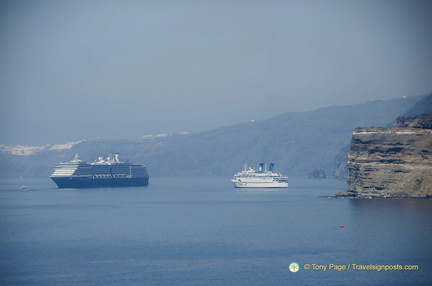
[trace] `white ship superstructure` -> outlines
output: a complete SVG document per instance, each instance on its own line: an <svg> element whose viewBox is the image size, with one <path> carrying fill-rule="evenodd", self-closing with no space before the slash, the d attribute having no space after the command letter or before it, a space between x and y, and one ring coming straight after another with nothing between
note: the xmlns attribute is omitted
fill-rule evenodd
<svg viewBox="0 0 432 286"><path fill-rule="evenodd" d="M269 168L267 171L265 163L261 163L257 171L249 167L245 164L243 171L237 173L231 181L236 188L288 188L288 177L282 175L282 174L274 172L274 163L269 164Z"/></svg>

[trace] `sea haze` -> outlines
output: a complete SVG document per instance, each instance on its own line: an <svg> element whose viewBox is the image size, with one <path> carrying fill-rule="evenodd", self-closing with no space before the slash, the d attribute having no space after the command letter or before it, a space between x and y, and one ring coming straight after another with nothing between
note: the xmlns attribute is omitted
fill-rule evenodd
<svg viewBox="0 0 432 286"><path fill-rule="evenodd" d="M0 177L48 177L52 172L54 166L60 162L71 161L78 152L81 159L91 163L99 157L105 157L111 153L120 153L120 159L128 159L132 162L146 165L151 176L208 176L216 175L229 176L234 173L247 162L254 168L259 162L276 163L276 171L292 175L304 176L322 168L328 177L339 176L346 165L347 155L353 130L360 126L391 126L391 122L408 111L418 115L427 110L432 111L432 95L392 99L387 101L376 101L347 106L334 106L307 112L285 113L270 119L222 127L204 132L175 134L164 134L125 139L90 139L56 145L34 146L0 146Z"/></svg>
<svg viewBox="0 0 432 286"><path fill-rule="evenodd" d="M432 91L432 32L432 2L427 0L361 1L356 0L222 1L101 1L25 1L1 0L0 5L0 145L36 145L57 144L91 138L127 138L149 134L189 132L193 133L253 120L263 120L285 112L314 110L325 106L358 104L370 100L386 100L396 97L427 94Z"/></svg>
<svg viewBox="0 0 432 286"><path fill-rule="evenodd" d="M13 179L1 182L0 191L0 284L5 285L247 285L337 284L342 285L387 284L398 285L430 283L432 276L432 233L431 229L432 200L407 199L403 200L359 200L324 198L346 188L346 182L338 180L309 180L301 178L290 178L290 188L281 190L265 190L261 189L243 190L233 188L228 177L161 178L151 178L149 187L94 189L57 189L49 179ZM304 270L304 264L373 265L417 265L419 270L411 271L337 271ZM290 262L297 262L301 269L296 273L291 273L288 268ZM26 190L21 190L22 185L28 186Z"/></svg>

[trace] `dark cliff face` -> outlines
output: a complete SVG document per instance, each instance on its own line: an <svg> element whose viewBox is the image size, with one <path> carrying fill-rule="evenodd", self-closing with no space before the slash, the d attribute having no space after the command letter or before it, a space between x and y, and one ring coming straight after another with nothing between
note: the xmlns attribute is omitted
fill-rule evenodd
<svg viewBox="0 0 432 286"><path fill-rule="evenodd" d="M415 116L406 116L398 117L396 122L395 127L406 128L413 128L428 129L432 129L432 118L431 114L421 114L423 115Z"/></svg>
<svg viewBox="0 0 432 286"><path fill-rule="evenodd" d="M348 157L348 164L349 174L347 191L337 194L342 196L365 197L432 197L432 114L411 117L403 117L399 118L394 128L388 129L378 127L366 128L358 128L354 130L351 143L351 147Z"/></svg>

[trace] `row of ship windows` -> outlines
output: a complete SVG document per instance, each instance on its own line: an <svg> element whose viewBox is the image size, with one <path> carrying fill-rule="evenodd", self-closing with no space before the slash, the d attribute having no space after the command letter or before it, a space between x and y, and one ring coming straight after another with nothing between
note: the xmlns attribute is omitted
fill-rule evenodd
<svg viewBox="0 0 432 286"><path fill-rule="evenodd" d="M275 176L270 176L264 175L266 176L252 175L239 175L241 176L237 176L235 177L246 178L262 178L273 177Z"/></svg>
<svg viewBox="0 0 432 286"><path fill-rule="evenodd" d="M111 168L95 170L83 169L71 169L61 168L56 170L55 169L54 174L59 175L57 174L70 175L74 174L77 175L83 175L104 174L128 174L132 173L137 174L142 174L146 175L147 173L146 169L144 168L138 169L140 168L135 168L131 170L130 168L120 169L109 169Z"/></svg>
<svg viewBox="0 0 432 286"><path fill-rule="evenodd" d="M137 174L146 174L148 173L144 170L132 170L132 173L131 170L109 170L103 171L105 170L99 170L96 172L90 172L87 170L57 170L53 173L58 174L67 174L84 175L103 174L132 174L130 173Z"/></svg>
<svg viewBox="0 0 432 286"><path fill-rule="evenodd" d="M145 169L144 167L137 165L131 165L133 166L127 165L114 166L108 165L101 165L97 166L98 165L91 167L92 166L78 167L80 168L69 166L61 166L56 168L61 169L67 169L74 170L81 169L90 170L109 169L120 169L124 170L133 169Z"/></svg>
<svg viewBox="0 0 432 286"><path fill-rule="evenodd" d="M72 174L76 171L74 170L56 170L55 169L54 174Z"/></svg>

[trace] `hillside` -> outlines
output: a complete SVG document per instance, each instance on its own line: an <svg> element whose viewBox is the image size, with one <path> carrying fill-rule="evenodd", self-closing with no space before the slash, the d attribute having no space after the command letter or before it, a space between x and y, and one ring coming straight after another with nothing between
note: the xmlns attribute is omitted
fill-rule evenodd
<svg viewBox="0 0 432 286"><path fill-rule="evenodd" d="M0 177L47 177L58 162L71 160L76 152L83 160L92 161L101 156L105 157L112 152L119 152L121 157L146 165L151 176L231 175L241 169L245 162L252 166L262 162L276 162L276 170L289 175L305 175L317 169L323 169L329 176L333 175L335 167L335 157L343 147L349 144L353 129L359 126L385 126L395 118L405 113L417 104L425 96L414 96L384 101L374 101L348 106L333 106L307 112L293 112L282 114L270 119L223 127L210 131L196 133L152 136L130 139L91 139L64 145L46 146L31 147L9 146L0 146Z"/></svg>

